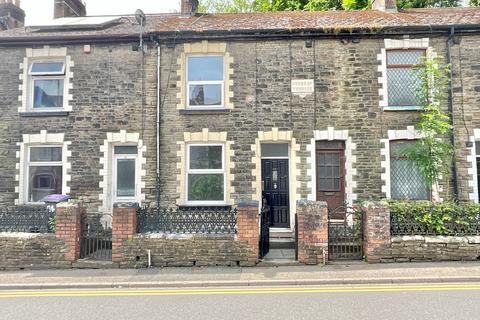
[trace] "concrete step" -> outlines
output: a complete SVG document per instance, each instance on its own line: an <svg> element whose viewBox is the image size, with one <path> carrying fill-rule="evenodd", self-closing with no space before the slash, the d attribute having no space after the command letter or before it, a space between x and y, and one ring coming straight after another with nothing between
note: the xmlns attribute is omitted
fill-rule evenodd
<svg viewBox="0 0 480 320"><path fill-rule="evenodd" d="M291 249L273 249L271 248L268 253L263 259L258 266L288 266L299 265L298 261L295 260L295 250Z"/></svg>
<svg viewBox="0 0 480 320"><path fill-rule="evenodd" d="M87 259L80 259L75 262L71 265L75 268L84 269L104 269L119 268L119 264L111 261L106 261Z"/></svg>
<svg viewBox="0 0 480 320"><path fill-rule="evenodd" d="M270 248L273 249L295 249L295 243L294 239L288 238L270 238Z"/></svg>
<svg viewBox="0 0 480 320"><path fill-rule="evenodd" d="M270 238L292 238L294 237L293 232L289 230L285 231L272 231L272 229L269 233Z"/></svg>

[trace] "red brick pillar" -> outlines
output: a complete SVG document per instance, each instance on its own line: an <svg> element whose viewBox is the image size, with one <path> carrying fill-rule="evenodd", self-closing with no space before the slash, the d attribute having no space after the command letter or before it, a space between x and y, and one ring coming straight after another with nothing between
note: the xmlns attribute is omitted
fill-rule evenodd
<svg viewBox="0 0 480 320"><path fill-rule="evenodd" d="M383 254L387 252L391 245L390 224L390 212L388 207L385 203L377 202L370 202L363 205L364 215L364 254L368 263L379 263Z"/></svg>
<svg viewBox="0 0 480 320"><path fill-rule="evenodd" d="M250 249L250 255L247 263L241 263L244 265L249 265L253 266L258 262L259 258L259 242L260 238L259 221L259 210L257 201L241 201L237 206L237 241L246 241Z"/></svg>
<svg viewBox="0 0 480 320"><path fill-rule="evenodd" d="M85 213L85 209L75 202L66 202L57 204L56 209L56 228L55 233L56 239L61 240L68 246L68 252L65 253L66 260L73 262L80 258L80 244L82 215Z"/></svg>
<svg viewBox="0 0 480 320"><path fill-rule="evenodd" d="M112 262L121 262L123 259L123 255L120 250L120 248L126 240L131 240L136 233L137 229L137 211L138 205L135 203L129 203L123 204L114 204L113 212L112 229Z"/></svg>
<svg viewBox="0 0 480 320"><path fill-rule="evenodd" d="M326 202L320 202L304 200L299 200L297 203L297 225L296 227L298 231L298 261L307 264L318 264L323 262L328 256L328 211Z"/></svg>

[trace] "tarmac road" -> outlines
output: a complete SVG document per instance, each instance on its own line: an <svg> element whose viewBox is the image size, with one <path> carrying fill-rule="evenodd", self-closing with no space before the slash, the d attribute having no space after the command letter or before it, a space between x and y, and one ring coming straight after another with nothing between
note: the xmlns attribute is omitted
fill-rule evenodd
<svg viewBox="0 0 480 320"><path fill-rule="evenodd" d="M447 320L480 319L480 283L442 284L428 284L357 285L304 287L297 286L287 287L247 287L144 289L92 289L82 290L0 291L0 319L10 320L37 319L67 319L72 320L121 319L238 319L372 319L443 319Z"/></svg>

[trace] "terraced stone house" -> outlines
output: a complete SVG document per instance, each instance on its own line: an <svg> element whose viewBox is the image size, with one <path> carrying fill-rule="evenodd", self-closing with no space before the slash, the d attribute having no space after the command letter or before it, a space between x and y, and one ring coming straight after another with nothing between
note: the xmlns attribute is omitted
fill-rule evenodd
<svg viewBox="0 0 480 320"><path fill-rule="evenodd" d="M419 118L419 104L415 94L419 78L412 70L427 56L435 56L452 65L452 85L449 102L442 107L451 114L454 126L455 168L435 193L443 198L448 187L460 200L479 202L478 174L480 126L480 8L439 8L399 10L389 1L375 3L373 10L355 11L246 13L236 14L195 14L190 1L184 1L182 13L138 16L60 18L47 25L16 28L0 32L0 206L36 204L49 194L67 194L83 202L90 214L109 215L115 202L159 203L162 207L234 206L241 200L266 201L271 207L271 229L292 232L297 199L324 200L332 207L361 200L392 198L428 199L430 188L414 166L395 152L401 145L414 142L420 136L414 127Z"/></svg>

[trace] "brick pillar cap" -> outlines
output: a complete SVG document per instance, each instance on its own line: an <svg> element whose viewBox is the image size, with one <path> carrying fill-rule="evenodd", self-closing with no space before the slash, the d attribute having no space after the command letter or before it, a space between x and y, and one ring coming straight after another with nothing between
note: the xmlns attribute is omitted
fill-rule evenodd
<svg viewBox="0 0 480 320"><path fill-rule="evenodd" d="M65 202L61 202L57 204L56 203L56 208L65 208L78 207L80 203L78 200L69 200Z"/></svg>
<svg viewBox="0 0 480 320"><path fill-rule="evenodd" d="M237 204L237 207L240 208L249 207L253 207L258 208L259 204L259 202L255 200L239 200Z"/></svg>
<svg viewBox="0 0 480 320"><path fill-rule="evenodd" d="M113 206L115 208L140 208L139 203L135 202L122 202L120 203L114 203Z"/></svg>
<svg viewBox="0 0 480 320"><path fill-rule="evenodd" d="M323 201L313 201L305 199L299 199L301 200L297 200L297 207L304 207L309 206L321 208L326 208L327 206L327 202Z"/></svg>
<svg viewBox="0 0 480 320"><path fill-rule="evenodd" d="M362 202L361 205L362 208L369 208L373 209L378 208L382 208L389 207L388 203L385 201L364 201L366 202Z"/></svg>

